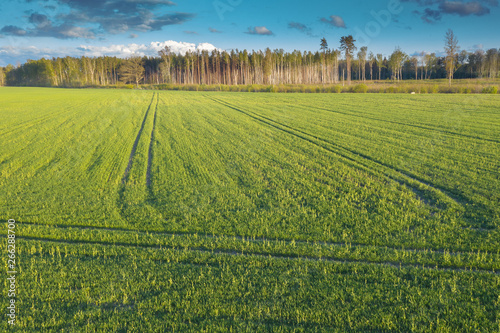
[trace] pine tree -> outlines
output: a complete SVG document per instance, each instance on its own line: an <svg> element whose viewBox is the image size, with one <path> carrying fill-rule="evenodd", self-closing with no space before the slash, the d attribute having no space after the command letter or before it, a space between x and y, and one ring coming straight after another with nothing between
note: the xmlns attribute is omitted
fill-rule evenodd
<svg viewBox="0 0 500 333"><path fill-rule="evenodd" d="M354 51L357 49L354 43L355 41L351 34L350 36L345 36L341 37L340 44L340 48L345 54L347 69L347 80L349 86L351 82L351 62Z"/></svg>

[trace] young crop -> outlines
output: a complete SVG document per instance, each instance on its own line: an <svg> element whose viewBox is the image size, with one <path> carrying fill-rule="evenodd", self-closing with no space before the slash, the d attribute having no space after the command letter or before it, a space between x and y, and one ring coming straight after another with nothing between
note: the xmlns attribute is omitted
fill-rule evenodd
<svg viewBox="0 0 500 333"><path fill-rule="evenodd" d="M498 295L500 260L500 180L500 101L496 95L292 94L266 94L211 91L59 90L24 88L0 88L2 143L0 147L0 219L16 218L16 245L19 262L19 329L26 331L232 331L451 331L498 330ZM342 91L342 87L275 87L279 91L303 89ZM242 86L245 90L260 91L266 86ZM370 91L371 87L357 86L356 90Z"/></svg>

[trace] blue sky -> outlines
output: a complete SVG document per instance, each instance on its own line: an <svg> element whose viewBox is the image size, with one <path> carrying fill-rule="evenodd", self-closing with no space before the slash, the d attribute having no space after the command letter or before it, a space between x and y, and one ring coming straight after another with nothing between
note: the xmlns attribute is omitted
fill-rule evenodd
<svg viewBox="0 0 500 333"><path fill-rule="evenodd" d="M357 46L368 46L369 51L388 55L398 46L410 55L416 52L442 52L445 32L450 28L454 30L461 48L469 51L479 48L500 48L499 25L500 11L498 0L449 1L445 0L381 0L323 1L201 0L13 0L2 4L0 16L0 66L43 57L62 56L82 56L114 55L124 57L135 54L142 55L155 55L158 49L166 45L179 52L198 49L262 49L309 50L318 51L320 38L325 36L331 48L338 48L341 36L352 34L357 40Z"/></svg>

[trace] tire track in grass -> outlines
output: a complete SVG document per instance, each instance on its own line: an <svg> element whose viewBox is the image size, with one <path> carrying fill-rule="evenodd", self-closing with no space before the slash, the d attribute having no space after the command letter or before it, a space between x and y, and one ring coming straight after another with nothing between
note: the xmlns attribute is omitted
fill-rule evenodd
<svg viewBox="0 0 500 333"><path fill-rule="evenodd" d="M128 164L126 169L122 178L122 184L124 184L127 182L129 173L132 166L137 147L142 133L146 123L149 112L154 101L155 95L157 93L153 93L153 94L152 98L145 115L140 129L134 142L134 144L131 151Z"/></svg>
<svg viewBox="0 0 500 333"><path fill-rule="evenodd" d="M450 131L445 129L436 128L431 126L404 123L393 120L381 119L373 117L357 114L328 109L326 108L314 105L307 105L299 104L298 107L306 109L307 108L311 108L324 111L331 113L335 113L344 115L373 120L381 122L399 125L401 126L417 128L446 134L478 140L481 140L496 143L500 143L500 141L494 139L488 138Z"/></svg>
<svg viewBox="0 0 500 333"><path fill-rule="evenodd" d="M150 143L148 151L148 160L146 178L146 184L150 191L151 192L152 192L151 185L151 173L153 154L153 146L155 139L155 132L159 102L159 95L157 92L156 97L157 97L155 111L154 116L153 125L150 138Z"/></svg>
<svg viewBox="0 0 500 333"><path fill-rule="evenodd" d="M479 207L481 214L474 216L469 215L469 212L465 211L462 217L467 227L479 230L485 230L487 231L495 229L491 222L491 216L497 214L492 208L480 201L474 201L468 197L465 191L451 187L447 187L447 183L438 185L428 181L423 178L387 163L372 159L375 161L381 163L390 168L422 183L438 189L466 209L466 205ZM461 136L460 140L465 140L465 138L472 139L470 142L481 140L494 143L500 143L500 141L483 137L460 133L452 132L436 127L428 127L423 125L411 124L381 119L365 116L365 113L358 114L333 110L315 105L311 105L307 106L302 104L294 105L288 103L287 106L296 107L302 110L308 110L316 114L316 110L323 111L361 118L376 120L383 122L397 124L404 126L420 128L425 130L418 132L409 132L413 135L425 137L426 130L441 132L447 137L452 138L455 136ZM475 166L477 171L478 169L493 175L497 175L496 169L492 170ZM447 156L440 157L454 163L464 163ZM263 106L258 111L253 113L272 121L272 119L266 117L261 114ZM413 188L412 190L422 199L421 194ZM322 141L335 145L335 143L319 138ZM343 148L351 151L354 154L363 155L347 148ZM428 204L428 200L423 200L424 203ZM379 128L385 128L380 124ZM411 148L403 148L407 151ZM397 131L405 129L403 128L397 130ZM368 156L369 160L373 158ZM344 106L350 105L346 103ZM367 115L374 115L370 113Z"/></svg>
<svg viewBox="0 0 500 333"><path fill-rule="evenodd" d="M346 247L373 248L384 249L398 251L406 251L414 253L423 253L446 254L452 256L478 254L473 250L453 250L438 248L417 248L389 245L377 245L353 242L336 242L315 240L295 239L271 238L233 235L213 234L206 234L195 232L155 231L157 230L142 230L122 228L118 228L95 226L73 225L50 225L31 222L18 222L27 225L31 225L37 227L64 229L74 229L81 230L118 232L173 237L193 236L195 237L219 240L234 240L253 243L280 243L288 245L292 245L301 244L327 246ZM488 253L488 250L478 250L484 252Z"/></svg>
<svg viewBox="0 0 500 333"><path fill-rule="evenodd" d="M434 184L416 175L378 160L372 157L311 134L307 132L281 123L263 115L257 112L242 109L226 101L206 96L219 103L233 109L245 114L268 125L280 130L296 136L312 143L322 148L346 158L350 159L343 151L347 151L351 156L358 157L362 157L362 161L350 157L351 161L359 163L368 169L369 172L377 171L390 179L397 182L401 185L405 185L411 190L425 203L439 208L439 197L444 197L448 203L450 203L463 213L466 205L472 206L476 206L480 205L481 209L489 211L490 215L495 213L487 207L477 202L472 201L461 193L459 193L455 190ZM483 222L472 221L469 216L463 216L469 227L487 230L494 230L492 226ZM396 172L400 175L398 179L384 172L378 171L380 167ZM425 195L425 192L433 192L438 195L438 198L429 197ZM336 151L329 149L316 141L322 142L332 146ZM303 137L295 132L308 136ZM375 167L369 163L375 164ZM279 127L285 127L285 129Z"/></svg>
<svg viewBox="0 0 500 333"><path fill-rule="evenodd" d="M261 252L256 252L226 249L213 249L201 247L189 247L162 245L134 244L117 242L111 243L100 241L81 241L33 237L27 236L17 236L17 238L29 241L39 241L41 242L80 245L97 245L115 247L126 247L140 249L151 249L164 250L168 249L180 251L180 252L189 251L214 254L220 254L232 256L255 257L265 258L279 260L298 260L320 262L328 262L342 264L350 264L355 263L391 267L399 269L406 267L439 271L444 272L483 273L500 275L499 271L474 268L460 268L429 266L418 264L405 263L393 261L387 261L379 262L377 261L349 259L334 257L316 257L308 255L300 256L302 255L293 256L285 254L281 254Z"/></svg>
<svg viewBox="0 0 500 333"><path fill-rule="evenodd" d="M272 119L250 111L245 111L227 102L207 96L207 98L227 107L237 111L253 119L284 132L299 138L340 156L354 163L355 167L373 174L381 174L398 183L407 186L424 201L430 199L427 197L422 197L421 191L426 190L430 190L448 199L452 204L462 207L462 203L474 204L465 197L450 193L450 191L429 183L417 176L408 173L398 168L393 167L375 159L369 156L341 146L332 142L323 139L306 132L278 122ZM400 174L400 178L381 171L378 171L377 167L396 172ZM318 141L322 142L334 147L327 147L317 142ZM356 156L360 157L364 162L357 160ZM414 186L415 181L421 186ZM367 165L370 163L375 164L375 166Z"/></svg>
<svg viewBox="0 0 500 333"><path fill-rule="evenodd" d="M440 198L445 198L445 201L454 206L460 211L464 212L465 205L478 206L478 202L473 202L462 194L455 191L429 182L420 177L375 159L367 155L342 146L293 127L280 123L257 112L247 110L245 111L233 105L228 102L207 96L206 97L266 124L277 129L298 137L315 145L340 156L350 161L350 164L359 169L375 175L380 174L398 183L407 187L426 204L441 209ZM462 216L469 226L475 229L478 224L480 229L488 230L492 230L495 228L480 222L472 221L468 216ZM388 170L399 173L399 176L395 177L379 170L381 166ZM439 197L429 197L426 192L433 193ZM332 147L329 148L317 142L318 141L325 143ZM361 161L355 157L362 157ZM489 209L481 204L484 209ZM348 151L348 155L342 151ZM284 127L287 129L280 128L280 126ZM299 134L307 136L305 137ZM376 166L370 165L370 163Z"/></svg>

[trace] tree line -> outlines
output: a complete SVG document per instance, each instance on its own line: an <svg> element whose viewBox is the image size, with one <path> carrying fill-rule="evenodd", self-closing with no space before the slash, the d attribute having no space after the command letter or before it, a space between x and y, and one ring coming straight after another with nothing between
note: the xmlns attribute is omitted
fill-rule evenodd
<svg viewBox="0 0 500 333"><path fill-rule="evenodd" d="M238 85L261 84L271 85L286 84L332 84L345 83L350 84L350 80L405 80L409 79L418 80L442 78L454 78L499 78L500 49L478 50L474 52L459 51L458 42L450 29L445 38L445 56L438 56L434 53L425 53L409 55L398 48L388 57L370 52L367 47L360 47L359 52L352 36L341 37L339 49L330 49L325 38L321 39L320 50L313 52L286 52L282 49L258 51L237 50L225 51L216 50L212 51L187 52L183 54L174 53L167 47L159 52L155 57L133 57L126 59L106 56L96 57L72 57L32 60L16 67L10 65L0 69L0 85L21 86L44 86L67 87L104 86L122 84L175 84Z"/></svg>

